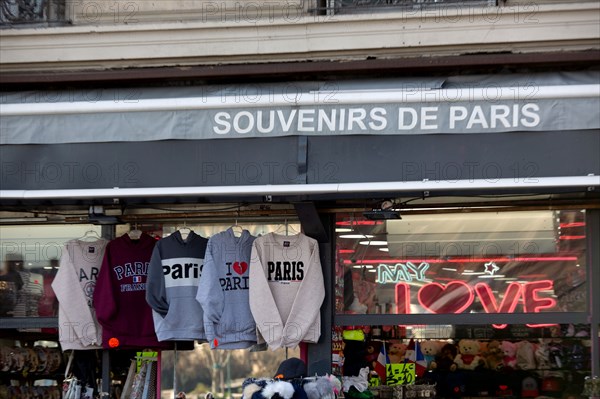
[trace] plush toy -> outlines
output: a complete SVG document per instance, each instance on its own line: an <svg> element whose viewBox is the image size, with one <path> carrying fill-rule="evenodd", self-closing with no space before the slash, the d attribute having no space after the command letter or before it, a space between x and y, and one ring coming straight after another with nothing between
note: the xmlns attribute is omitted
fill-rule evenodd
<svg viewBox="0 0 600 399"><path fill-rule="evenodd" d="M271 383L268 383L266 387L262 391L262 396L266 399L282 398L283 399L291 399L294 395L294 389L292 384L288 382L282 381L275 381Z"/></svg>
<svg viewBox="0 0 600 399"><path fill-rule="evenodd" d="M536 369L535 355L534 351L534 347L532 343L528 341L521 341L517 343L517 351L516 355L517 359L517 368L521 370L532 370Z"/></svg>
<svg viewBox="0 0 600 399"><path fill-rule="evenodd" d="M430 370L432 362L434 362L437 356L440 354L443 344L441 341L428 340L421 342L420 347L421 345L421 350L424 356L427 363L427 369Z"/></svg>
<svg viewBox="0 0 600 399"><path fill-rule="evenodd" d="M405 358L407 348L406 344L395 342L396 343L391 343L389 347L387 353L391 364L392 363L402 363Z"/></svg>
<svg viewBox="0 0 600 399"><path fill-rule="evenodd" d="M456 345L449 343L445 343L442 347L438 355L435 360L431 363L430 367L432 370L445 371L455 371L457 366L454 360L458 353Z"/></svg>
<svg viewBox="0 0 600 399"><path fill-rule="evenodd" d="M546 370L551 368L550 358L550 354L549 345L551 340L542 338L540 338L539 343L536 348L534 353L538 370Z"/></svg>
<svg viewBox="0 0 600 399"><path fill-rule="evenodd" d="M484 352L484 356L486 363L487 367L491 370L500 370L504 367L503 360L503 354L500 341L496 340L492 340L487 344L487 348Z"/></svg>
<svg viewBox="0 0 600 399"><path fill-rule="evenodd" d="M380 346L373 342L369 342L366 347L366 352L365 359L367 362L368 366L372 369L374 368L374 364L376 361L379 355L380 351Z"/></svg>
<svg viewBox="0 0 600 399"><path fill-rule="evenodd" d="M550 365L552 369L559 369L563 368L564 364L563 359L563 350L562 343L558 340L552 340L549 347L549 353Z"/></svg>
<svg viewBox="0 0 600 399"><path fill-rule="evenodd" d="M517 350L517 345L509 341L501 341L501 347L503 355L503 362L505 367L515 369L517 364L517 356L516 358Z"/></svg>
<svg viewBox="0 0 600 399"><path fill-rule="evenodd" d="M458 344L458 353L456 356L454 361L459 369L474 370L480 367L483 367L485 363L484 358L480 355L481 347L479 342L475 340L465 339L461 339Z"/></svg>

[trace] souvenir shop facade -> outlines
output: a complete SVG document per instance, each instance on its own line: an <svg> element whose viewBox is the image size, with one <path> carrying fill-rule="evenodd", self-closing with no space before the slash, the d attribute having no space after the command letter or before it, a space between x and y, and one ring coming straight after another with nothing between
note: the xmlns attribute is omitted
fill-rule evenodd
<svg viewBox="0 0 600 399"><path fill-rule="evenodd" d="M3 338L17 342L30 335L34 340L54 334L59 322L53 282L64 261L63 245L94 230L107 243L140 229L160 242L189 229L206 239L242 226L254 237L303 235L317 245L322 276L313 280L309 297L321 304L312 336L295 329L309 374L358 375L361 368L370 367L373 384L435 383L440 396L522 396L582 394L586 376L598 375L600 286L600 211L598 207L600 184L600 135L598 74L593 72L321 82L293 82L222 86L139 88L20 92L4 93L2 100L2 276L7 276L14 265L29 273L31 308L6 307L1 320ZM243 278L215 286L219 292L246 286L242 274L248 271L241 261L233 270ZM278 277L299 280L302 273L290 264ZM111 344L103 335L103 362L110 365ZM173 350L173 340L184 338L158 334L167 350ZM147 302L158 312L162 294ZM185 307L174 318L187 318ZM180 275L196 273L192 266ZM305 312L319 308L314 302Z"/></svg>

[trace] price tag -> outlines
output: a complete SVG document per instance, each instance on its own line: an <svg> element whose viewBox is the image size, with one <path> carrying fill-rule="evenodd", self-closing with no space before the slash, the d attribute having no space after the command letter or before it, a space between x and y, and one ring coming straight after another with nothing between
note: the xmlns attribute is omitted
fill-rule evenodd
<svg viewBox="0 0 600 399"><path fill-rule="evenodd" d="M386 385L392 386L397 385L415 384L416 367L415 363L406 363L402 363L386 364Z"/></svg>
<svg viewBox="0 0 600 399"><path fill-rule="evenodd" d="M369 380L369 387L376 387L380 385L381 383L381 382L380 378L376 376L371 376Z"/></svg>

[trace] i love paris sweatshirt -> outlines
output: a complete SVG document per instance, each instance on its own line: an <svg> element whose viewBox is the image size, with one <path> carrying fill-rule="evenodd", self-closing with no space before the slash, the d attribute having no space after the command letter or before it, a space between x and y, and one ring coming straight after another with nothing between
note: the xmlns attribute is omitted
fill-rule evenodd
<svg viewBox="0 0 600 399"><path fill-rule="evenodd" d="M207 340L213 349L244 349L256 344L257 339L256 326L250 310L249 299L249 269L252 244L255 238L247 230L243 230L240 236L236 237L231 227L225 231L212 236L208 242L202 275L199 284L196 298L203 308Z"/></svg>
<svg viewBox="0 0 600 399"><path fill-rule="evenodd" d="M325 294L325 289L317 241L303 234L287 236L270 233L256 239L253 244L250 268L250 307L259 332L259 342L263 339L272 350L282 347L296 347L301 341L316 343L320 336L320 310Z"/></svg>
<svg viewBox="0 0 600 399"><path fill-rule="evenodd" d="M204 258L208 240L191 231L184 241L180 232L176 232L167 237L163 238L156 243L150 261L146 286L146 301L153 310L154 328L159 341L175 340L188 341L198 340L202 341L206 340L202 307L196 300L197 291L203 268Z"/></svg>

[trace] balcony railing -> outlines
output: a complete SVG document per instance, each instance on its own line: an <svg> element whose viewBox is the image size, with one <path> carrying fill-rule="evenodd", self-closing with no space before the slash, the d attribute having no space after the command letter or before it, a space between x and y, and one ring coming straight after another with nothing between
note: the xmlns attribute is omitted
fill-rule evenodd
<svg viewBox="0 0 600 399"><path fill-rule="evenodd" d="M378 12L408 10L422 9L434 7L480 6L497 6L497 0L326 0L322 1L317 1L318 6L316 11L321 14L347 14L371 12Z"/></svg>
<svg viewBox="0 0 600 399"><path fill-rule="evenodd" d="M0 28L7 28L28 25L50 25L65 24L65 0L0 0Z"/></svg>

